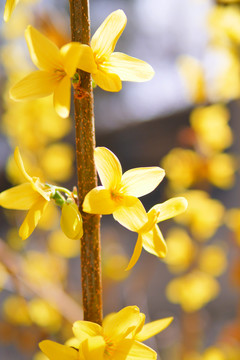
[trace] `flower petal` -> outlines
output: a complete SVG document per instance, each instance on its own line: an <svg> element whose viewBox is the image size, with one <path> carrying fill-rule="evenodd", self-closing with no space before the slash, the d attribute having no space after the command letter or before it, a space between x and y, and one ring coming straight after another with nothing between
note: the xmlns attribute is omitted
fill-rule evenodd
<svg viewBox="0 0 240 360"><path fill-rule="evenodd" d="M55 89L53 99L54 107L58 115L63 118L67 118L69 115L70 109L71 89L71 82L69 76L64 76L66 77L63 77L61 81L60 81Z"/></svg>
<svg viewBox="0 0 240 360"><path fill-rule="evenodd" d="M134 250L133 254L126 269L124 270L128 271L129 270L135 265L139 258L141 254L142 248L142 237L140 233L138 236L138 237Z"/></svg>
<svg viewBox="0 0 240 360"><path fill-rule="evenodd" d="M17 165L20 171L23 176L27 181L32 182L32 178L28 175L25 169L21 155L18 147L16 147L14 153L14 158Z"/></svg>
<svg viewBox="0 0 240 360"><path fill-rule="evenodd" d="M103 186L107 189L114 189L120 185L122 174L122 170L121 165L117 157L108 149L104 147L97 147L96 149L95 147L94 155L96 167L101 181Z"/></svg>
<svg viewBox="0 0 240 360"><path fill-rule="evenodd" d="M105 189L101 186L100 186L91 190L85 197L83 204L83 211L87 213L94 214L99 214L103 215L112 214L118 207L119 206L117 202L112 199L111 194L109 190Z"/></svg>
<svg viewBox="0 0 240 360"><path fill-rule="evenodd" d="M120 79L118 75L102 70L104 69L99 68L99 69L96 73L92 74L93 79L97 85L101 88L106 91L113 92L119 92L122 88L122 84Z"/></svg>
<svg viewBox="0 0 240 360"><path fill-rule="evenodd" d="M19 1L20 0L7 0L6 3L4 13L4 21L7 22L9 20L12 13L14 9Z"/></svg>
<svg viewBox="0 0 240 360"><path fill-rule="evenodd" d="M60 52L62 56L64 68L65 71L69 77L73 77L73 76L76 71L77 66L78 68L79 59L82 52L81 46L83 46L79 43L75 42L70 42L72 43L65 44L60 50Z"/></svg>
<svg viewBox="0 0 240 360"><path fill-rule="evenodd" d="M123 360L121 359L128 360L155 360L157 359L157 355L155 351L149 347L139 342L128 339L125 339L119 343L115 351L112 359L115 360Z"/></svg>
<svg viewBox="0 0 240 360"><path fill-rule="evenodd" d="M128 81L141 82L150 80L154 76L154 71L152 67L147 63L143 61L120 52L115 52L110 55L104 62L104 67L110 72L118 75L122 81Z"/></svg>
<svg viewBox="0 0 240 360"><path fill-rule="evenodd" d="M104 358L104 352L106 347L106 343L103 337L104 336L95 336L93 337L89 337L87 341L82 342L82 353L84 357L84 359L91 360L103 360ZM79 358L80 359L81 359L80 355Z"/></svg>
<svg viewBox="0 0 240 360"><path fill-rule="evenodd" d="M146 251L160 258L162 258L166 256L167 251L167 247L165 241L161 232L157 225L156 224L152 230L146 233L142 234L143 246Z"/></svg>
<svg viewBox="0 0 240 360"><path fill-rule="evenodd" d="M135 199L135 200L132 206L123 206L115 210L113 214L114 219L117 221L123 226L132 231L138 232L139 229L143 227L146 222L148 221L148 217L144 207L143 206L140 200L134 197L124 197L126 198Z"/></svg>
<svg viewBox="0 0 240 360"><path fill-rule="evenodd" d="M19 230L19 235L22 239L23 240L27 239L32 233L37 225L42 215L48 204L48 200L47 202L40 194L37 202L31 207L26 216Z"/></svg>
<svg viewBox="0 0 240 360"><path fill-rule="evenodd" d="M44 71L36 71L31 73L25 77L13 86L10 90L10 97L14 100L33 100L39 98L48 96L52 94L57 85L58 81L56 76Z"/></svg>
<svg viewBox="0 0 240 360"><path fill-rule="evenodd" d="M177 197L168 200L161 204L158 204L152 207L150 211L155 210L158 214L157 218L157 222L163 221L170 218L174 217L180 214L186 210L188 205L188 204L187 200L183 197Z"/></svg>
<svg viewBox="0 0 240 360"><path fill-rule="evenodd" d="M158 185L162 180L165 175L165 171L159 167L146 167L144 168L137 168L129 170L124 173L122 177L122 182L121 191L127 195L130 195L138 197L145 195L153 191Z"/></svg>
<svg viewBox="0 0 240 360"><path fill-rule="evenodd" d="M75 321L73 325L72 330L76 338L80 340L81 341L83 341L88 338L97 336L102 335L103 331L101 326L95 323L88 321Z"/></svg>
<svg viewBox="0 0 240 360"><path fill-rule="evenodd" d="M40 341L39 346L41 350L49 359L50 360L57 360L55 359L62 360L77 360L79 359L78 355L78 351L70 347L56 343L52 341L48 340L45 340L41 342Z"/></svg>
<svg viewBox="0 0 240 360"><path fill-rule="evenodd" d="M33 62L40 70L53 71L57 69L63 69L63 66L59 48L55 44L33 27L30 24L25 31L25 36L29 50L31 58Z"/></svg>
<svg viewBox="0 0 240 360"><path fill-rule="evenodd" d="M91 43L91 47L93 50L94 54L97 59L101 59L101 57L105 57L109 55L113 52L117 42L123 31L127 23L127 19L125 13L121 10L116 10L109 15L100 26L95 33L92 38Z"/></svg>
<svg viewBox="0 0 240 360"><path fill-rule="evenodd" d="M77 67L82 70L91 73L96 73L97 71L97 67L93 54L92 48L89 46L84 44L80 44L81 48L80 56L79 60L78 65Z"/></svg>
<svg viewBox="0 0 240 360"><path fill-rule="evenodd" d="M146 340L162 331L169 326L173 319L173 317L167 317L169 318L165 318L161 319L145 324L140 332L136 334L135 339L136 340L141 342Z"/></svg>
<svg viewBox="0 0 240 360"><path fill-rule="evenodd" d="M39 194L35 191L33 189L31 184L29 183L26 183L19 185L4 191L0 193L0 206L9 209L23 210L27 210L31 208L35 202L39 199Z"/></svg>
<svg viewBox="0 0 240 360"><path fill-rule="evenodd" d="M112 316L106 319L104 323L104 328L103 328L105 336L110 338L115 343L119 342L120 341L125 338L129 334L139 325L140 313L139 308L136 306L127 306L116 313Z"/></svg>
<svg viewBox="0 0 240 360"><path fill-rule="evenodd" d="M62 207L62 213L60 223L62 229L64 233L67 237L71 239L75 239L80 240L83 235L82 217L78 209L78 207L76 203L68 203L66 201Z"/></svg>

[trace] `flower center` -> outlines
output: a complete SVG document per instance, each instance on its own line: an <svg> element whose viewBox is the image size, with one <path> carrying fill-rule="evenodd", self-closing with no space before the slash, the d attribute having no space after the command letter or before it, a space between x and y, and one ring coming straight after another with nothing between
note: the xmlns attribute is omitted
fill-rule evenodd
<svg viewBox="0 0 240 360"><path fill-rule="evenodd" d="M116 202L118 203L122 202L123 198L123 195L115 190L111 190L111 199Z"/></svg>
<svg viewBox="0 0 240 360"><path fill-rule="evenodd" d="M104 353L107 357L111 358L116 349L116 345L114 343L111 338L109 338L106 336L104 336L104 338L106 345Z"/></svg>
<svg viewBox="0 0 240 360"><path fill-rule="evenodd" d="M57 81L61 81L63 77L67 76L66 75L66 72L62 69L56 69L55 71L54 69L55 76L56 74L56 79Z"/></svg>

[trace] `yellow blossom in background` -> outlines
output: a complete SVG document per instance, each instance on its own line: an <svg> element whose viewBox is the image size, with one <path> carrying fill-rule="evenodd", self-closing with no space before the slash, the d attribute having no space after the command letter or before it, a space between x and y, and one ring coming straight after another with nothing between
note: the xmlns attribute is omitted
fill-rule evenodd
<svg viewBox="0 0 240 360"><path fill-rule="evenodd" d="M217 154L210 158L208 162L206 171L208 180L214 185L220 188L225 189L229 189L234 185L235 179L235 173L237 166L236 160L235 159L232 155L224 153L219 153L221 154Z"/></svg>
<svg viewBox="0 0 240 360"><path fill-rule="evenodd" d="M14 9L19 1L20 0L6 0L6 3L4 13L4 21L9 21L11 15Z"/></svg>
<svg viewBox="0 0 240 360"><path fill-rule="evenodd" d="M8 279L8 275L7 271L4 266L0 263L0 292L1 290L4 286Z"/></svg>
<svg viewBox="0 0 240 360"><path fill-rule="evenodd" d="M0 205L5 208L9 209L24 210L28 210L27 215L19 230L20 237L24 240L29 237L37 225L40 219L50 200L51 193L51 189L40 182L40 179L36 177L30 177L27 173L24 167L20 153L18 148L16 148L14 154L14 158L17 165L21 173L27 182L4 191L0 195Z"/></svg>
<svg viewBox="0 0 240 360"><path fill-rule="evenodd" d="M29 314L28 307L27 303L25 299L17 295L11 295L13 296L8 296L5 300L3 304L3 312L5 316L10 323L16 324L23 325L27 326L32 324L32 322Z"/></svg>
<svg viewBox="0 0 240 360"><path fill-rule="evenodd" d="M201 241L205 241L215 234L218 228L222 225L225 210L221 202L215 199L210 198L208 193L198 190L193 190L183 194L186 199L187 199L188 203L188 208L186 212L175 219L176 222L189 226L190 230L197 240Z"/></svg>
<svg viewBox="0 0 240 360"><path fill-rule="evenodd" d="M59 208L55 206L56 205L52 202L49 203L49 204L38 223L38 228L46 231L56 229L59 225L60 217Z"/></svg>
<svg viewBox="0 0 240 360"><path fill-rule="evenodd" d="M174 279L169 282L166 289L166 293L167 297L171 302L176 304L180 304L184 311L188 312L192 312L196 311L200 309L217 296L219 292L219 285L217 281L211 276L198 270L194 270L186 275Z"/></svg>
<svg viewBox="0 0 240 360"><path fill-rule="evenodd" d="M228 210L226 214L226 218L225 221L228 227L233 231L234 231L236 238L238 244L240 245L240 209L238 208L234 208L229 210Z"/></svg>
<svg viewBox="0 0 240 360"><path fill-rule="evenodd" d="M132 206L133 207L119 209L117 221L130 230L138 233L138 237L132 257L126 270L131 269L136 263L142 251L142 247L148 252L160 258L165 257L167 252L167 248L162 234L157 224L158 223L176 216L182 213L186 210L188 204L185 198L173 198L161 204L154 205L147 214L140 201Z"/></svg>
<svg viewBox="0 0 240 360"><path fill-rule="evenodd" d="M224 351L223 351L219 348L215 347L211 346L213 347L210 347L206 350L204 351L202 359L205 360L227 360L225 356Z"/></svg>
<svg viewBox="0 0 240 360"><path fill-rule="evenodd" d="M87 321L76 321L73 325L73 332L76 338L69 341L67 345L61 345L49 340L42 341L39 345L44 354L46 354L50 360L71 360L98 359L98 360L117 359L135 360L139 359L157 359L157 355L154 350L143 344L141 342L155 335L166 328L172 321L171 317L154 321L144 325L145 315L140 312L137 306L128 306L119 311L118 313L110 314L103 320L103 326Z"/></svg>
<svg viewBox="0 0 240 360"><path fill-rule="evenodd" d="M51 232L48 238L48 248L51 253L61 256L65 258L70 258L78 256L80 252L80 249L79 242L75 242L70 239L61 230L57 230L52 232Z"/></svg>
<svg viewBox="0 0 240 360"><path fill-rule="evenodd" d="M37 324L36 325L46 329L47 330L53 332L55 332L59 330L62 324L62 317L55 307L46 301L42 299L38 298L33 298L35 299L31 299L28 303L28 307L29 315L33 323Z"/></svg>
<svg viewBox="0 0 240 360"><path fill-rule="evenodd" d="M122 81L128 81L141 82L150 80L154 74L152 67L144 61L131 57L123 53L118 52L114 52L116 44L126 25L127 19L125 14L122 10L118 10L111 13L104 21L94 34L91 41L90 47L86 45L82 45L82 53L78 65L80 69L92 74L93 79L98 86L105 90L115 92L120 91L122 87Z"/></svg>
<svg viewBox="0 0 240 360"><path fill-rule="evenodd" d="M216 245L210 245L202 249L201 252L198 257L198 265L200 270L213 276L219 276L226 270L227 264L226 250L222 247L219 245L214 244Z"/></svg>
<svg viewBox="0 0 240 360"><path fill-rule="evenodd" d="M33 72L21 80L11 88L10 93L11 98L18 101L25 100L31 100L47 96L53 93L53 101L54 107L59 116L65 118L69 116L70 108L71 86L71 78L75 74L81 51L81 45L78 43L71 43L64 45L60 50L56 45L34 28L29 25L25 32L25 35L32 61L40 70Z"/></svg>
<svg viewBox="0 0 240 360"><path fill-rule="evenodd" d="M65 202L62 207L62 213L60 222L62 230L67 237L71 239L72 239L80 240L83 235L83 230L82 217L79 211L77 204L72 202Z"/></svg>

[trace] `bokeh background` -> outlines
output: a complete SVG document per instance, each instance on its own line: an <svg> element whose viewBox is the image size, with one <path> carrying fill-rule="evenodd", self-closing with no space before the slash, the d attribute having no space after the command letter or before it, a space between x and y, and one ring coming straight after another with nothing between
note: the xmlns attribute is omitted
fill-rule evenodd
<svg viewBox="0 0 240 360"><path fill-rule="evenodd" d="M117 50L150 62L156 72L154 78L146 83L124 83L120 93L108 93L98 88L94 90L97 146L107 146L119 157L124 171L134 167L159 165L166 170L166 177L155 191L141 199L148 210L155 204L174 196L184 195L190 203L186 214L159 224L168 245L168 256L160 260L143 251L137 265L129 272L124 272L136 242L136 235L123 228L108 215L102 218L102 254L104 315L128 305L138 305L149 321L174 315L174 320L168 329L147 343L158 352L159 359L168 360L240 360L240 320L239 316L240 264L239 148L240 72L239 54L240 34L240 7L236 1L190 0L132 0L118 1L90 0L92 34L109 13L119 8L124 10L128 18L127 26L117 44ZM22 212L1 210L0 249L0 359L47 360L38 350L38 341L48 338L62 343L72 336L71 323L82 318L79 243L66 238L59 228L60 213L53 207L49 207L49 211L29 239L23 243L18 235L18 229L24 216ZM22 181L15 166L12 155L14 148L18 145L29 173L49 182L63 185L71 189L76 183L74 145L74 118L61 119L54 112L51 98L25 103L15 103L9 99L8 90L17 81L34 69L30 59L24 37L24 29L30 23L60 46L71 40L67 0L22 0L15 10L9 23L0 22L0 60L1 118L0 153L1 191ZM3 1L0 10L3 15L4 5Z"/></svg>

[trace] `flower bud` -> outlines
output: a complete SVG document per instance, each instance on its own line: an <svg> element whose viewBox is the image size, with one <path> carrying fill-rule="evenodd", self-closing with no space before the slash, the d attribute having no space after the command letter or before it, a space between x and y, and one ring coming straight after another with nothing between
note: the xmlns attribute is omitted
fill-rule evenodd
<svg viewBox="0 0 240 360"><path fill-rule="evenodd" d="M76 204L72 202L70 203L65 202L63 206L62 207L62 211L61 220L60 222L62 230L67 237L71 239L75 239L77 240L81 238L83 234L82 219L81 215Z"/></svg>

